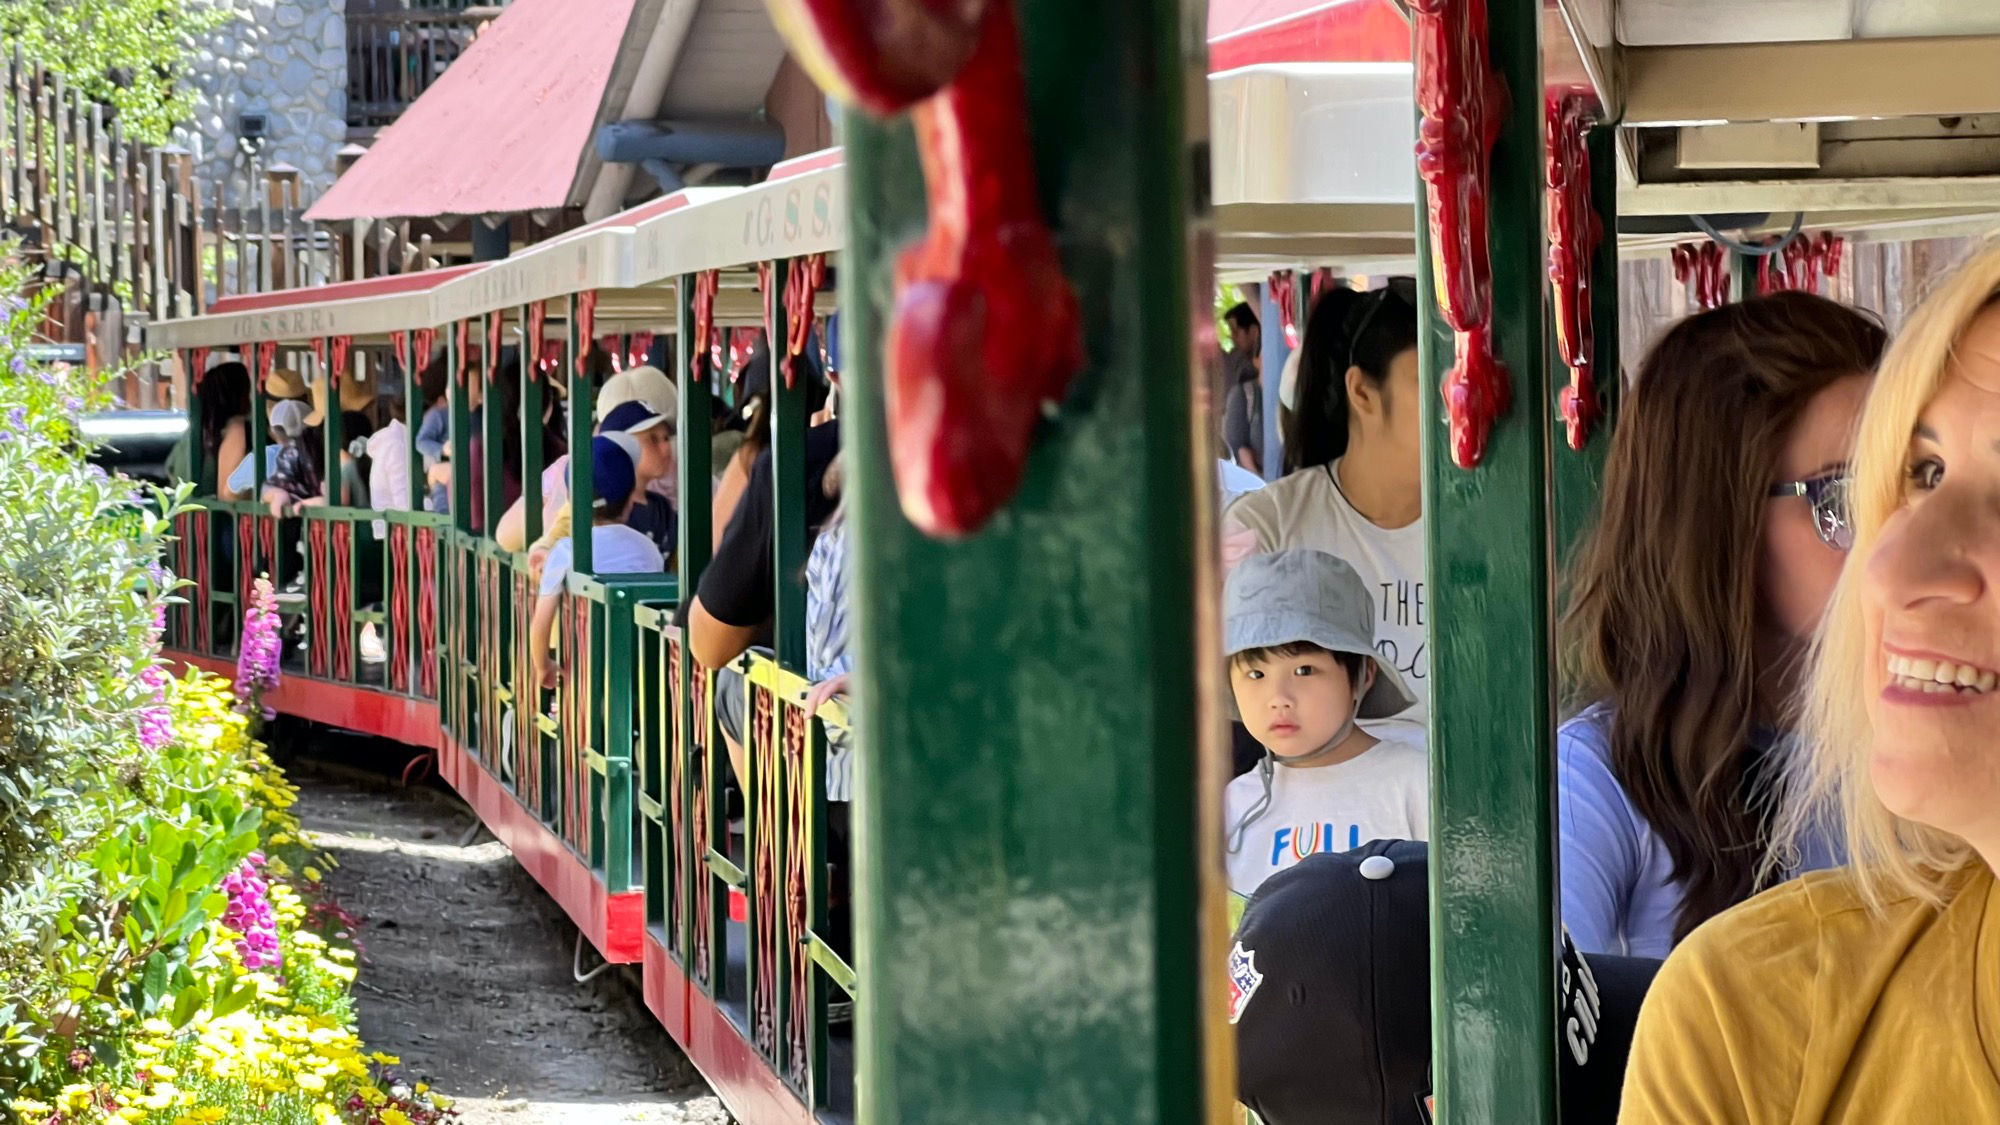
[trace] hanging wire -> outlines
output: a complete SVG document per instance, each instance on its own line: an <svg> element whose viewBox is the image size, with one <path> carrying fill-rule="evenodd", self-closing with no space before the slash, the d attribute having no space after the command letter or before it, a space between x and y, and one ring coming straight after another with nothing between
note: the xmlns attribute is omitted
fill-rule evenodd
<svg viewBox="0 0 2000 1125"><path fill-rule="evenodd" d="M1775 242L1767 245L1750 244L1726 235L1713 226L1704 215L1691 215L1690 219L1702 232L1715 242L1734 253L1750 257L1767 257L1782 251L1800 236L1803 224L1803 212L1796 212L1787 233Z"/></svg>
<svg viewBox="0 0 2000 1125"><path fill-rule="evenodd" d="M576 983L581 984L587 983L613 967L613 963L607 960L586 974L582 969L585 936L580 929L577 934L573 958L573 977Z"/></svg>

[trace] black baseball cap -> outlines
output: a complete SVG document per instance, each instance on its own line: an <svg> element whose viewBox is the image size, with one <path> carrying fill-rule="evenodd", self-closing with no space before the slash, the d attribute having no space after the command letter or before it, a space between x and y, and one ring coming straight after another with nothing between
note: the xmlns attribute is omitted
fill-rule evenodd
<svg viewBox="0 0 2000 1125"><path fill-rule="evenodd" d="M1377 840L1350 852L1317 854L1264 880L1244 911L1229 953L1230 1014L1237 1036L1239 1099L1268 1125L1431 1125L1431 1050L1427 846L1421 842ZM1559 1100L1565 1125L1614 1125L1623 1076L1639 1005L1660 962L1577 952L1564 931L1559 956Z"/></svg>

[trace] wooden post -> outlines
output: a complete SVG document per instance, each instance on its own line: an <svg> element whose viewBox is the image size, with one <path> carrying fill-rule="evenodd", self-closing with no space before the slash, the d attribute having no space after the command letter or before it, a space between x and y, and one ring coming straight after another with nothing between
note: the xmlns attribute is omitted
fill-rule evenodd
<svg viewBox="0 0 2000 1125"><path fill-rule="evenodd" d="M1453 358L1453 337L1436 308L1427 220L1420 200L1420 359L1423 381L1431 693L1431 924L1433 1057L1439 1122L1555 1122L1556 912L1554 874L1553 704L1548 480L1552 435L1545 338L1545 169L1539 0L1489 0L1491 62L1511 95L1490 165L1491 306L1497 353L1511 380L1511 408L1493 427L1480 464L1470 471L1455 466L1442 410L1442 383Z"/></svg>
<svg viewBox="0 0 2000 1125"><path fill-rule="evenodd" d="M1207 305L1213 279L1189 276L1190 176L1189 125L1206 126L1199 43L1176 0L1092 4L1020 0L1035 185L1056 232L1068 276L1079 291L1087 356L1079 387L1042 428L1020 492L981 532L957 542L928 539L902 515L891 480L882 360L896 254L926 221L926 194L909 125L844 116L852 235L841 264L845 442L857 667L857 966L866 976L866 1002L857 1006L859 1119L884 1124L1099 1120L1165 1125L1224 1120L1232 1086L1225 1038L1206 1038L1225 953L1201 940L1223 929L1219 830L1221 758L1215 589L1200 560L1213 555L1214 468L1192 422L1191 308Z"/></svg>

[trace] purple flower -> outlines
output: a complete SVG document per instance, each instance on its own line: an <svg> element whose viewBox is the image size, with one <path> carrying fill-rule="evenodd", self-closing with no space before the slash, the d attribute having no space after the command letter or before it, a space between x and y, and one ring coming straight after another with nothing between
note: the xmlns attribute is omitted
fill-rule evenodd
<svg viewBox="0 0 2000 1125"><path fill-rule="evenodd" d="M221 881L220 888L229 898L222 920L225 928L239 935L235 947L245 968L253 971L282 966L282 953L278 938L275 915L267 896L268 886L256 873L262 858L260 854L244 861L239 868Z"/></svg>
<svg viewBox="0 0 2000 1125"><path fill-rule="evenodd" d="M24 355L17 354L10 360L9 367L11 372L17 376L23 376L27 374L28 368L28 361Z"/></svg>
<svg viewBox="0 0 2000 1125"><path fill-rule="evenodd" d="M27 426L27 416L24 407L17 406L8 411L8 425L11 430L24 430Z"/></svg>
<svg viewBox="0 0 2000 1125"><path fill-rule="evenodd" d="M239 650L238 667L235 688L240 712L246 714L260 713L266 718L272 717L273 711L262 703L263 695L278 688L281 677L280 663L282 650L279 615L276 610L274 591L268 578L260 577L255 582L250 606L246 613Z"/></svg>

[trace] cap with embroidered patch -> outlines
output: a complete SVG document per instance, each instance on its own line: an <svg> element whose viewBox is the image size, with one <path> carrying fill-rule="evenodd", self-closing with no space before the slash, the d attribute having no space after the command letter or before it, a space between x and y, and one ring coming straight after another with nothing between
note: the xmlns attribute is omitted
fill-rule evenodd
<svg viewBox="0 0 2000 1125"><path fill-rule="evenodd" d="M1431 1059L1427 846L1418 842L1377 840L1351 852L1316 854L1265 879L1243 912L1229 955L1230 1018L1237 1036L1239 1099L1270 1125L1430 1125ZM1660 962L1643 959L1577 954L1565 931L1556 955L1561 998L1557 1026L1561 1109L1564 1125L1614 1125L1623 1073L1641 1000Z"/></svg>

